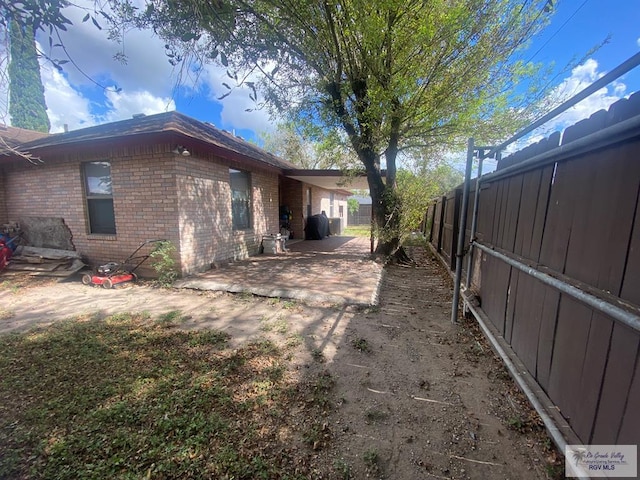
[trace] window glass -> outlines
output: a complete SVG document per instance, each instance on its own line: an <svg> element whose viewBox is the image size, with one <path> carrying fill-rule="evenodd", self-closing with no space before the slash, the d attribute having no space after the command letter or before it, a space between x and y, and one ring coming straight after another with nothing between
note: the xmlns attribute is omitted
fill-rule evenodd
<svg viewBox="0 0 640 480"><path fill-rule="evenodd" d="M89 228L90 233L97 234L116 234L114 207L112 195L112 183L110 166L110 162L88 162L83 165L83 171Z"/></svg>
<svg viewBox="0 0 640 480"><path fill-rule="evenodd" d="M91 162L85 164L86 191L88 196L97 195L105 195L112 196L112 191L110 166L110 162Z"/></svg>
<svg viewBox="0 0 640 480"><path fill-rule="evenodd" d="M250 178L249 173L232 169L230 169L230 180L232 208L232 221L234 229L247 229L251 228L251 211Z"/></svg>

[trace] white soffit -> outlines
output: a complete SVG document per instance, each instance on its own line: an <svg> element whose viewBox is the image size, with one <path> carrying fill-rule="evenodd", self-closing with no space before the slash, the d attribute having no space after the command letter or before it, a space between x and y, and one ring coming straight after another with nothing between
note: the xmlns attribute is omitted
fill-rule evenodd
<svg viewBox="0 0 640 480"><path fill-rule="evenodd" d="M344 176L340 170L290 170L285 173L286 177L302 182L322 188L332 190L338 189L345 190L367 190L369 186L365 175L353 177Z"/></svg>

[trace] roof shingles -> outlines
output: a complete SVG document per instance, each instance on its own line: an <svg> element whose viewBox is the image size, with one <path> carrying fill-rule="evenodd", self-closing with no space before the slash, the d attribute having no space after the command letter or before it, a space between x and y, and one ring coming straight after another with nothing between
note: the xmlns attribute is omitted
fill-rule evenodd
<svg viewBox="0 0 640 480"><path fill-rule="evenodd" d="M199 121L178 112L173 111L147 116L138 116L134 118L62 133L49 135L35 140L28 140L20 146L21 150L37 155L38 151L47 148L61 146L67 146L108 139L128 138L153 134L174 133L187 138L193 139L280 169L298 169L299 167L268 152L244 140L217 128L210 124Z"/></svg>

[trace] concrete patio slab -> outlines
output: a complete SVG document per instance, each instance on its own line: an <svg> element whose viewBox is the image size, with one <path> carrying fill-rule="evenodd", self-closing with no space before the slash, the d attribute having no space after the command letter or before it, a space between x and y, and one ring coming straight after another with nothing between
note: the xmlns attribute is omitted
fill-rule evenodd
<svg viewBox="0 0 640 480"><path fill-rule="evenodd" d="M358 305L372 305L377 304L383 269L382 265L369 258L369 239L360 237L333 236L320 240L301 241L288 245L286 254L262 254L190 277L177 281L174 287L201 290L213 290L240 293L244 292L262 296L288 298L304 301L310 303L324 303Z"/></svg>

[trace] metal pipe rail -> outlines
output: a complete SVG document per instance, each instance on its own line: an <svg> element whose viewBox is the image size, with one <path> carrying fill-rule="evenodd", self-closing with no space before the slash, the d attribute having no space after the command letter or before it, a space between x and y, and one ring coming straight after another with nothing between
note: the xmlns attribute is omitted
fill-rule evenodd
<svg viewBox="0 0 640 480"><path fill-rule="evenodd" d="M480 191L480 178L482 177L482 173L484 156L481 153L479 156L478 171L475 188L474 197L474 203L473 207L470 239L473 241L477 228L479 199ZM471 250L468 255L467 263L466 282L465 281L466 288L469 288L472 280L473 256Z"/></svg>
<svg viewBox="0 0 640 480"><path fill-rule="evenodd" d="M526 368L491 324L489 319L481 308L475 307L471 302L467 302L470 310L494 350L504 363L511 376L539 415L546 429L559 450L564 453L567 446L571 444L582 444L564 418L558 412L553 410L553 403L530 375ZM589 479L589 475L581 469L576 469L575 474L579 479Z"/></svg>
<svg viewBox="0 0 640 480"><path fill-rule="evenodd" d="M478 323L483 333L496 353L501 359L512 377L541 418L549 434L560 452L565 452L566 445L574 445L582 443L570 426L555 407L553 403L527 370L522 362L513 351L510 346L493 325L483 309L476 305L469 297L469 290L465 290L462 296L465 304ZM449 270L446 262L432 244L427 244L432 252L445 269ZM573 473L580 479L590 480L590 478L583 470L576 468ZM449 275L454 279L454 273L449 271Z"/></svg>
<svg viewBox="0 0 640 480"><path fill-rule="evenodd" d="M457 321L460 293L460 284L462 273L462 265L464 254L464 248L467 217L467 206L470 188L470 179L473 159L475 152L473 138L469 138L468 143L466 167L464 185L463 183L462 207L460 215L459 231L457 245L457 249L455 254L456 260L456 282L457 286L454 290L452 304L451 322L456 325Z"/></svg>
<svg viewBox="0 0 640 480"><path fill-rule="evenodd" d="M525 172L547 164L556 163L592 150L605 147L640 136L640 116L636 116L587 135L571 142L535 156L509 167L489 173L477 179L477 183L486 183Z"/></svg>
<svg viewBox="0 0 640 480"><path fill-rule="evenodd" d="M545 284L550 286L599 311L607 315L625 325L637 331L640 331L640 316L619 307L613 304L584 291L566 282L553 277L532 267L494 250L483 244L473 240L473 245L488 254L535 278Z"/></svg>
<svg viewBox="0 0 640 480"><path fill-rule="evenodd" d="M588 149L599 148L638 135L637 129L640 125L640 117L634 117L564 145L502 170L478 178L476 182L476 192L480 190L482 183L523 172L547 162L551 163L568 158ZM625 73L640 65L640 53L637 53L589 86L498 146L474 148L473 139L469 139L463 196L460 219L460 236L464 239L466 230L467 202L472 160L477 150L482 158L488 158L495 155L500 156L504 148L558 115L601 88L607 85ZM456 254L457 259L452 310L452 323L456 322L462 278L462 269L457 267L464 257L464 244L460 249L460 241ZM476 231L472 228L469 256L473 255L474 242ZM475 194L473 211L477 211L480 195ZM491 148L488 154L483 153L486 148Z"/></svg>
<svg viewBox="0 0 640 480"><path fill-rule="evenodd" d="M537 128L558 115L581 101L618 78L629 71L640 65L640 53L637 53L578 93L552 110L536 121L523 129L501 144L492 149L487 156L488 157L503 150L509 145Z"/></svg>

